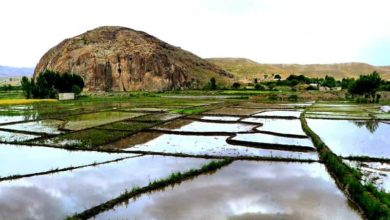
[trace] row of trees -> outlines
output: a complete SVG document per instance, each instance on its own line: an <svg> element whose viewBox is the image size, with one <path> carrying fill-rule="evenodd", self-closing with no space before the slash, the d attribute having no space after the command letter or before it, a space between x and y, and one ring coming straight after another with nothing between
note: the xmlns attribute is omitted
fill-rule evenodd
<svg viewBox="0 0 390 220"><path fill-rule="evenodd" d="M350 80L348 86L348 91L351 95L355 96L359 96L362 97L368 101L374 102L375 101L379 101L380 97L377 93L377 92L380 88L382 83L385 83L381 78L379 74L375 71L374 72L368 75L360 75L358 79L356 80Z"/></svg>
<svg viewBox="0 0 390 220"><path fill-rule="evenodd" d="M74 94L79 95L84 87L84 82L82 78L78 75L69 73L61 73L49 70L45 70L45 71L38 75L38 76L35 80L33 79L29 80L27 77L23 77L21 84L22 89L26 98L57 98L58 93L71 92L76 93Z"/></svg>

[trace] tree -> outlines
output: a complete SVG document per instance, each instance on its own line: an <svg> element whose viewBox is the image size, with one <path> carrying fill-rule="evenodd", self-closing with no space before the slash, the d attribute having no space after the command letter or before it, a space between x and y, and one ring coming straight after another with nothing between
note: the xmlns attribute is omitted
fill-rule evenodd
<svg viewBox="0 0 390 220"><path fill-rule="evenodd" d="M22 89L27 99L28 98L56 98L59 92L73 92L77 95L81 93L81 92L84 87L84 83L83 79L79 76L75 74L67 73L63 73L63 74L49 70L46 70L40 74L36 79L35 82L33 78L30 82L27 77L22 77Z"/></svg>
<svg viewBox="0 0 390 220"><path fill-rule="evenodd" d="M322 82L322 86L325 86L331 88L336 86L336 82L335 78L330 76L326 75L324 81Z"/></svg>
<svg viewBox="0 0 390 220"><path fill-rule="evenodd" d="M278 80L279 82L281 80L281 76L278 74L277 73L274 77L274 79Z"/></svg>
<svg viewBox="0 0 390 220"><path fill-rule="evenodd" d="M258 83L258 79L256 78L254 78L254 84L257 84Z"/></svg>
<svg viewBox="0 0 390 220"><path fill-rule="evenodd" d="M209 86L211 90L216 90L217 86L216 83L216 79L213 77L210 79Z"/></svg>
<svg viewBox="0 0 390 220"><path fill-rule="evenodd" d="M371 101L375 101L376 95L376 93L378 90L382 80L378 73L375 70L374 72L368 75L361 75L350 87L348 91L353 95L359 95L359 96L363 95L368 98L371 98Z"/></svg>
<svg viewBox="0 0 390 220"><path fill-rule="evenodd" d="M25 76L22 77L21 85L23 92L26 98L28 99L32 97L32 87L31 83L27 77Z"/></svg>
<svg viewBox="0 0 390 220"><path fill-rule="evenodd" d="M239 89L241 85L239 84L241 83L235 82L234 82L232 86L233 89Z"/></svg>
<svg viewBox="0 0 390 220"><path fill-rule="evenodd" d="M342 89L348 89L352 86L355 81L355 79L353 78L343 78L341 81L341 85Z"/></svg>
<svg viewBox="0 0 390 220"><path fill-rule="evenodd" d="M257 90L261 90L261 91L265 90L265 87L259 83L258 82L255 86L256 91Z"/></svg>

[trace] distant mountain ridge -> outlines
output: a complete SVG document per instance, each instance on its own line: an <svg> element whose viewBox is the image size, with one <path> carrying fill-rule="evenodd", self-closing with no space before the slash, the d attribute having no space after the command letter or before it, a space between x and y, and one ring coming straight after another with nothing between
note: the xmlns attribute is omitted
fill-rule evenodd
<svg viewBox="0 0 390 220"><path fill-rule="evenodd" d="M236 76L237 79L244 82L251 82L255 78L262 79L267 74L269 78L274 74L280 74L284 78L285 78L292 74L298 75L302 74L309 77L324 77L327 75L335 77L336 79L349 78L353 77L356 78L360 75L368 74L374 71L379 72L382 78L385 79L390 80L390 66L374 66L369 64L356 62L346 63L324 64L306 64L308 65L300 64L262 64L249 59L241 58L209 58L208 61L217 65Z"/></svg>
<svg viewBox="0 0 390 220"><path fill-rule="evenodd" d="M33 74L34 70L34 68L24 67L19 67L1 66L0 64L0 78L9 77L13 77L30 76L30 78Z"/></svg>

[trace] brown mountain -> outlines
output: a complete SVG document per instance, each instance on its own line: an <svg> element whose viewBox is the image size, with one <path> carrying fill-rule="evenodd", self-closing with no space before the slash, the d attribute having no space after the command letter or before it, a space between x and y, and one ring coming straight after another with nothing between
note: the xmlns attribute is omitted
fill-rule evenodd
<svg viewBox="0 0 390 220"><path fill-rule="evenodd" d="M390 66L374 66L364 63L350 63L328 64L312 64L308 65L290 64L262 64L248 59L240 58L211 58L207 60L219 66L225 70L235 75L241 82L252 82L254 78L263 79L265 74L266 75L271 78L273 74L280 74L284 78L285 78L292 74L298 75L302 74L309 77L324 77L327 75L335 77L336 79L340 79L348 77L352 77L357 78L359 75L371 73L376 70L380 73L382 78L390 80Z"/></svg>
<svg viewBox="0 0 390 220"><path fill-rule="evenodd" d="M146 33L123 27L109 26L94 29L72 38L66 39L48 51L41 59L37 65L34 72L34 77L46 69L62 72L71 72L81 75L86 83L85 91L124 91L141 90L156 91L185 88L200 87L207 83L211 77L215 77L220 84L230 83L233 76L215 65L189 52L164 42Z"/></svg>

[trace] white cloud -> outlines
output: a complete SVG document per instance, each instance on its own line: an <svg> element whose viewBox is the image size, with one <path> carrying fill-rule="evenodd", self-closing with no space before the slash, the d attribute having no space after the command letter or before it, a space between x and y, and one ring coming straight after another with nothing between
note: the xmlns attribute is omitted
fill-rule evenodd
<svg viewBox="0 0 390 220"><path fill-rule="evenodd" d="M0 2L0 26L2 30L0 40L0 64L19 66L34 66L45 52L65 38L73 36L101 25L119 25L145 31L170 43L193 52L203 57L247 57L263 63L323 63L357 61L370 62L378 64L390 64L390 60L382 59L385 53L390 57L390 52L379 52L377 61L370 47L375 44L375 51L381 48L377 42L389 42L390 34L390 13L386 13L390 6L390 2L383 0L281 0L170 0L161 1L155 0L134 0L53 0L5 0ZM370 59L365 58L368 51Z"/></svg>

